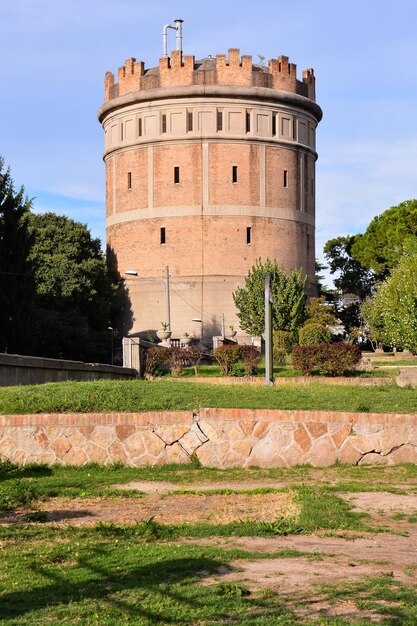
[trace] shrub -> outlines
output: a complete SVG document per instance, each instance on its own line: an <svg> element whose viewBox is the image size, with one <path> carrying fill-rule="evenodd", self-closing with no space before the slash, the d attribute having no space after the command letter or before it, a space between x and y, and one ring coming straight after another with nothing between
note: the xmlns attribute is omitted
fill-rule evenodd
<svg viewBox="0 0 417 626"><path fill-rule="evenodd" d="M189 345L184 349L185 357L186 361L187 359L187 364L194 367L196 376L198 375L198 366L202 359L203 355L203 351L198 346L194 345Z"/></svg>
<svg viewBox="0 0 417 626"><path fill-rule="evenodd" d="M164 369L169 366L169 354L170 350L165 347L153 347L148 350L146 354L146 364L145 369L146 373L153 375L157 375L163 373Z"/></svg>
<svg viewBox="0 0 417 626"><path fill-rule="evenodd" d="M313 374L322 375L339 376L351 369L360 361L361 353L357 346L341 342L332 344L323 343L316 345L310 345L295 346L292 353L293 357L293 366L300 369L303 373L308 375Z"/></svg>
<svg viewBox="0 0 417 626"><path fill-rule="evenodd" d="M258 348L252 345L243 345L239 347L239 355L242 362L245 375L252 375L257 374L257 367L261 359L261 354Z"/></svg>
<svg viewBox="0 0 417 626"><path fill-rule="evenodd" d="M181 375L182 367L186 365L186 359L185 350L178 347L173 347L168 350L168 362L170 370L172 375L177 376Z"/></svg>
<svg viewBox="0 0 417 626"><path fill-rule="evenodd" d="M203 355L202 350L197 346L189 346L184 349L177 347L156 347L148 349L146 356L146 373L153 375L153 376L163 374L168 368L173 376L179 376L183 367L191 365L195 367L197 375L197 367L201 360Z"/></svg>
<svg viewBox="0 0 417 626"><path fill-rule="evenodd" d="M319 322L309 321L299 330L299 345L313 345L325 343L330 343L331 339L331 332L329 328L323 324Z"/></svg>
<svg viewBox="0 0 417 626"><path fill-rule="evenodd" d="M274 365L281 366L285 364L287 354L285 350L281 348L275 348L274 346L273 357L273 361Z"/></svg>
<svg viewBox="0 0 417 626"><path fill-rule="evenodd" d="M213 351L213 355L215 359L219 365L223 374L226 375L230 374L234 364L238 362L240 358L240 346L236 345L230 345L226 344L218 347Z"/></svg>
<svg viewBox="0 0 417 626"><path fill-rule="evenodd" d="M273 335L274 351L283 350L285 354L291 354L292 348L297 342L296 337L296 333L281 330L279 331L275 331Z"/></svg>

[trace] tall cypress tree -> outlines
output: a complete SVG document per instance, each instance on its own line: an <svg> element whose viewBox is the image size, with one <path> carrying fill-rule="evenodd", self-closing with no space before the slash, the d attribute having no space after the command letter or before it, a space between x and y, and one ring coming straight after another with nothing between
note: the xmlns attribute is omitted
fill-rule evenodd
<svg viewBox="0 0 417 626"><path fill-rule="evenodd" d="M32 306L35 289L33 274L28 256L31 245L31 236L28 229L29 214L32 202L25 194L23 185L16 193L9 169L4 167L4 159L0 156L0 352L31 354L32 332L31 326L32 320Z"/></svg>

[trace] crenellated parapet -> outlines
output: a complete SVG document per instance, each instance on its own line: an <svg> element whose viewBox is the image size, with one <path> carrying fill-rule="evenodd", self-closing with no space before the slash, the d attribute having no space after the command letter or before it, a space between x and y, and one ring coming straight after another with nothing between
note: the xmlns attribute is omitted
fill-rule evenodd
<svg viewBox="0 0 417 626"><path fill-rule="evenodd" d="M297 79L297 66L289 61L288 57L282 55L275 59L270 60L268 66L260 64L253 64L251 55L240 55L240 50L236 48L230 48L227 55L223 54L196 61L193 55L184 55L178 50L172 52L170 57L161 58L158 67L145 69L144 63L133 58L126 59L125 65L118 69L118 80L116 84L114 74L106 71L105 80L105 102L114 98L143 90L181 86L200 85L212 85L254 87L264 87L269 89L297 94L315 101L315 80L313 68L304 70L301 81Z"/></svg>
<svg viewBox="0 0 417 626"><path fill-rule="evenodd" d="M253 86L252 74L253 72L252 57L247 55L240 57L240 50L232 47L228 52L228 58L224 55L216 55L216 82L221 85L246 86Z"/></svg>
<svg viewBox="0 0 417 626"><path fill-rule="evenodd" d="M193 55L187 55L183 57L182 52L178 50L172 52L171 58L168 57L160 59L159 68L159 87L170 87L180 85L190 85L194 84L195 58Z"/></svg>

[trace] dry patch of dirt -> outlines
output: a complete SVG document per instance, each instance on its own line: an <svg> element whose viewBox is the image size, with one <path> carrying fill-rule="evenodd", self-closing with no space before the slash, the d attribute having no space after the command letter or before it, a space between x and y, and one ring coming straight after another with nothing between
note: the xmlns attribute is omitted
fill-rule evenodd
<svg viewBox="0 0 417 626"><path fill-rule="evenodd" d="M112 522L118 524L127 524L147 520L153 517L157 523L171 524L192 523L206 523L221 524L240 520L261 521L273 521L279 518L288 519L296 519L299 514L299 506L294 500L292 493L253 494L185 494L171 495L153 494L140 499L125 498L122 502L117 499L89 499L83 498L65 499L55 498L39 504L38 509L49 513L52 522L69 523L78 526L95 524L99 522ZM21 511L0 517L0 523L16 523L24 521L25 512Z"/></svg>
<svg viewBox="0 0 417 626"><path fill-rule="evenodd" d="M272 538L252 537L233 537L212 539L220 546L269 553L284 550L295 550L311 554L298 557L257 560L261 571L270 578L273 572L279 572L283 588L291 591L304 588L307 584L333 582L386 574L404 582L417 582L417 531L413 531L408 537L388 534L369 535L352 540L342 538L311 535L297 535ZM228 576L250 577L251 560L239 562L242 572L230 572ZM203 543L207 544L210 540L205 538Z"/></svg>
<svg viewBox="0 0 417 626"><path fill-rule="evenodd" d="M360 610L354 605L354 600L340 599L332 601L320 589L320 585L353 582L369 577L389 576L393 582L398 581L413 586L417 584L417 531L408 537L396 536L385 534L360 538L353 540L319 536L292 536L272 538L221 538L211 539L218 545L227 548L237 548L268 553L289 549L312 554L306 555L248 560L240 559L234 561L228 571L219 572L220 576L212 576L205 579L201 584L211 584L216 582L242 584L254 592L266 590L270 593L276 593L285 600L296 614L311 619L323 617L343 617L354 622L359 619L371 623L380 623L387 619L382 612ZM207 544L210 540L205 539L203 543Z"/></svg>
<svg viewBox="0 0 417 626"><path fill-rule="evenodd" d="M181 490L185 493L188 491L201 491L224 490L228 489L236 491L243 491L269 488L276 489L282 489L288 486L287 482L272 480L259 480L257 481L238 481L240 482L227 481L190 483L182 484L163 481L132 481L127 483L112 485L112 489L129 490L137 490L146 493L168 493Z"/></svg>
<svg viewBox="0 0 417 626"><path fill-rule="evenodd" d="M407 513L412 513L417 511L417 494L407 495L388 493L390 492L360 492L362 493L349 494L346 498L357 510L369 512L378 512L382 511L389 514L398 512Z"/></svg>

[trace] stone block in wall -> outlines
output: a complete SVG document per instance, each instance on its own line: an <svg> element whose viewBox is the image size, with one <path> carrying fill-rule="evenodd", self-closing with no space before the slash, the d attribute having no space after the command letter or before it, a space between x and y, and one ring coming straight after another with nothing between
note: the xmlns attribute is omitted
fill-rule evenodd
<svg viewBox="0 0 417 626"><path fill-rule="evenodd" d="M387 456L383 456L380 454L372 452L371 452L361 456L363 457L359 460L358 465L371 465L388 464L388 458Z"/></svg>
<svg viewBox="0 0 417 626"><path fill-rule="evenodd" d="M281 456L276 441L272 435L268 433L265 437L257 441L253 447L247 462L247 466L256 466L265 468L268 467L285 467L286 465Z"/></svg>
<svg viewBox="0 0 417 626"><path fill-rule="evenodd" d="M383 455L389 454L393 449L405 444L409 442L409 430L407 426L393 426L385 429L379 433L380 449Z"/></svg>

